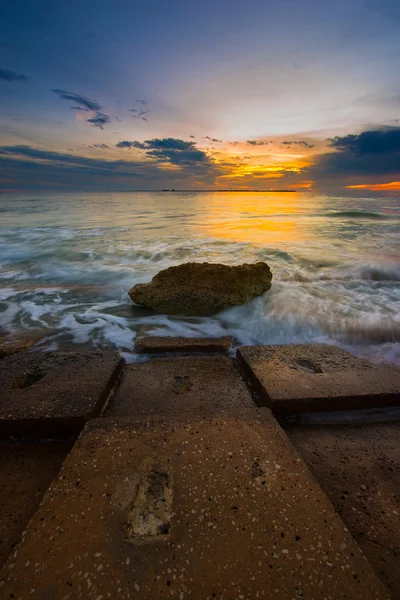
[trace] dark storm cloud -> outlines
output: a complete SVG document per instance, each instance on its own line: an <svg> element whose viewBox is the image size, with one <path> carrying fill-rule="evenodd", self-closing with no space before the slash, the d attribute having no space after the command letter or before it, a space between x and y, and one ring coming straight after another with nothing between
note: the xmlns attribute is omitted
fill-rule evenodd
<svg viewBox="0 0 400 600"><path fill-rule="evenodd" d="M116 144L117 148L133 148L145 150L146 156L159 162L168 162L177 166L184 165L198 165L202 163L211 165L210 159L204 151L197 148L195 142L191 141L186 141L175 138L156 138L144 141L143 143L135 141L123 141Z"/></svg>
<svg viewBox="0 0 400 600"><path fill-rule="evenodd" d="M8 82L21 82L28 83L29 81L28 77L22 74L19 74L13 71L0 68L0 80Z"/></svg>
<svg viewBox="0 0 400 600"><path fill-rule="evenodd" d="M349 135L342 137L336 137L330 140L330 146L342 151L349 151L358 156L362 156L374 154L388 154L400 151L400 128L383 130L361 132L359 135Z"/></svg>
<svg viewBox="0 0 400 600"><path fill-rule="evenodd" d="M69 108L76 110L91 113L95 114L85 120L95 127L102 129L111 122L111 117L103 112L103 107L98 102L89 99L84 96L59 89L52 89L51 91L61 99L73 103L73 105Z"/></svg>
<svg viewBox="0 0 400 600"><path fill-rule="evenodd" d="M311 148L310 149L314 147L314 144L310 144L307 142L303 140L297 141L292 141L288 140L290 141L283 141L282 144L285 145L291 146L292 145L301 145L307 148Z"/></svg>
<svg viewBox="0 0 400 600"><path fill-rule="evenodd" d="M336 151L323 154L316 157L314 164L304 171L310 178L323 182L327 180L331 181L348 182L357 178L363 181L382 177L397 181L400 177L400 127L385 130L367 131L357 135L348 135L341 137L336 137L330 140L330 145Z"/></svg>

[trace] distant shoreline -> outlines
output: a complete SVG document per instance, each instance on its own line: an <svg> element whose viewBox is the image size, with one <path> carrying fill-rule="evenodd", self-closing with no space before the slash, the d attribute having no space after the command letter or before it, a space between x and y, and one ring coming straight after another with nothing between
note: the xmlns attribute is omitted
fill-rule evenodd
<svg viewBox="0 0 400 600"><path fill-rule="evenodd" d="M297 190L293 189L280 189L258 190L251 190L231 189L227 189L217 190L213 189L203 190L167 189L162 189L161 192L188 192L203 193L222 192L227 193L225 192L246 193L297 193ZM159 190L147 190L150 191L161 191Z"/></svg>

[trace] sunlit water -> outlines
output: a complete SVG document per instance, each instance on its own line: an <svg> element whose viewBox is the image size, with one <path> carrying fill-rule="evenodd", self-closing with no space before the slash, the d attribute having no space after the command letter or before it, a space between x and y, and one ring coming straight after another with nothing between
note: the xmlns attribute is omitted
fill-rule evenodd
<svg viewBox="0 0 400 600"><path fill-rule="evenodd" d="M298 193L136 193L0 195L0 338L20 340L34 338L38 349L49 349L96 346L117 348L131 360L134 340L137 335L232 336L235 345L263 343L270 344L323 342L338 345L354 353L380 361L400 362L400 198L347 198ZM227 309L212 317L179 317L153 313L132 304L127 293L132 284L148 281L161 269L189 261L221 262L232 265L266 260L273 272L273 285L269 292L245 305Z"/></svg>

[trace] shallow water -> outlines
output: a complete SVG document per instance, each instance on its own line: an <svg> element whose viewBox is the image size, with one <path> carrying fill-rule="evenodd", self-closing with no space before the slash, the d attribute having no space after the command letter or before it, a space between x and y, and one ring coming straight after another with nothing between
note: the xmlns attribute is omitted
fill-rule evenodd
<svg viewBox="0 0 400 600"><path fill-rule="evenodd" d="M0 336L16 339L35 338L38 348L48 349L95 346L116 347L130 359L134 339L138 334L201 336L231 335L236 344L325 342L338 345L356 354L380 361L400 362L400 197L368 198L333 197L304 193L133 193L0 195ZM224 262L232 265L261 260L269 263L274 275L271 291L245 305L227 309L210 318L176 317L153 313L132 305L126 292L134 283L147 281L162 268L188 261Z"/></svg>

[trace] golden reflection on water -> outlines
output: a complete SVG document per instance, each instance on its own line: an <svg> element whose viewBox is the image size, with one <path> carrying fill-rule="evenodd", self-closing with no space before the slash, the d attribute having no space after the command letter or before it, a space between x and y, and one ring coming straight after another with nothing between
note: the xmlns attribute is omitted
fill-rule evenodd
<svg viewBox="0 0 400 600"><path fill-rule="evenodd" d="M257 243L299 242L308 239L312 234L306 216L316 202L310 194L295 192L274 193L256 192L225 192L207 194L207 199L202 208L202 219L193 224L194 234L200 233L209 237ZM200 195L199 202L206 199ZM304 215L304 219L298 218Z"/></svg>

